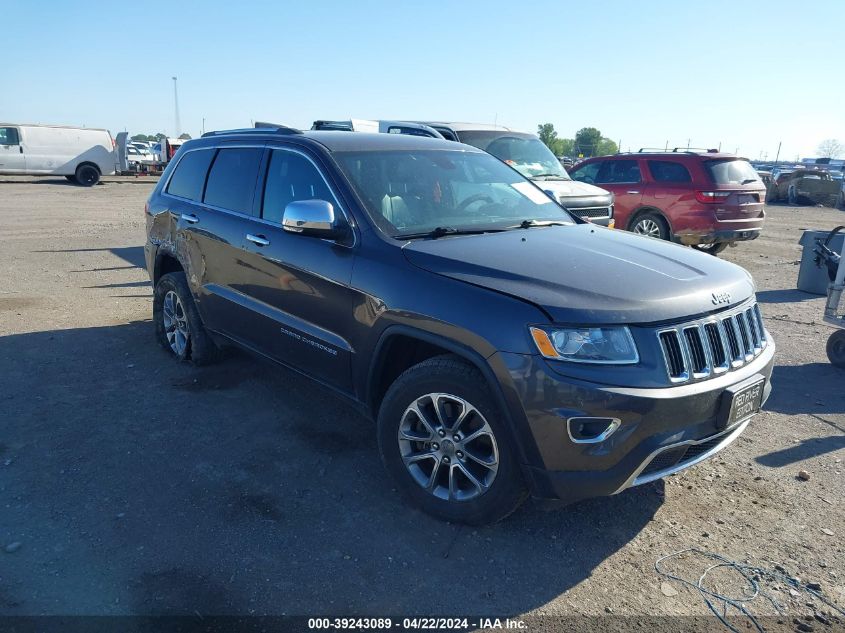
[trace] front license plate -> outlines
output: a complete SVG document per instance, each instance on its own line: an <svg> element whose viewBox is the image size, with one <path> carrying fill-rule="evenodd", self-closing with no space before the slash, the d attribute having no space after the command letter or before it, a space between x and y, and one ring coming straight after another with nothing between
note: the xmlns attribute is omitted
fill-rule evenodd
<svg viewBox="0 0 845 633"><path fill-rule="evenodd" d="M728 428L746 419L760 410L765 386L765 378L761 377L750 384L737 385L726 389L723 395L722 405L718 421L720 428Z"/></svg>

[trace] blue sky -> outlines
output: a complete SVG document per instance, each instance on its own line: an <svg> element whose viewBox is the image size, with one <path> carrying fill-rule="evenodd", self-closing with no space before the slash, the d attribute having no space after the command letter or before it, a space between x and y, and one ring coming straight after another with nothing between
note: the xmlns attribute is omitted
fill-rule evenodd
<svg viewBox="0 0 845 633"><path fill-rule="evenodd" d="M197 135L205 117L207 130L246 126L253 120L268 120L306 128L317 118L397 118L494 122L534 131L538 123L552 122L561 136L571 136L581 127L594 126L626 148L669 145L718 146L757 159L765 152L771 160L781 140L783 157L810 156L825 137L845 141L845 36L845 3L841 0L744 2L740 0L683 1L519 2L367 2L216 2L37 2L0 0L4 24L0 120L84 125L131 132L174 132L172 76L178 76L182 130Z"/></svg>

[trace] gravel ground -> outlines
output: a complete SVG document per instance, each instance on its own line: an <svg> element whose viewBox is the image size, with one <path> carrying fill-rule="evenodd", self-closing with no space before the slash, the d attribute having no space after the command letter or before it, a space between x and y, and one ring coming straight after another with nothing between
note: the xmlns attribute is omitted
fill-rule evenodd
<svg viewBox="0 0 845 633"><path fill-rule="evenodd" d="M757 281L762 310L778 346L772 398L741 439L715 459L661 482L549 512L529 504L498 526L474 529L444 524L408 508L386 478L377 457L373 428L344 402L294 373L237 354L220 365L200 370L173 362L154 342L151 321L151 291L142 265L143 205L152 184L111 182L88 190L57 180L6 179L0 186L0 425L0 614L502 614L672 615L709 613L698 594L654 572L656 558L691 546L821 584L822 595L845 606L845 492L842 460L845 455L845 371L829 366L823 349L831 328L822 323L823 298L795 291L802 228L829 229L845 220L844 212L822 208L773 206L762 237L721 255L749 269ZM787 625L795 615L828 617L831 609L809 594L791 595L786 582L766 582L764 587L788 609ZM695 580L710 563L687 557L670 565ZM736 586L723 569L715 585L726 590ZM775 613L759 600L753 607L759 613Z"/></svg>

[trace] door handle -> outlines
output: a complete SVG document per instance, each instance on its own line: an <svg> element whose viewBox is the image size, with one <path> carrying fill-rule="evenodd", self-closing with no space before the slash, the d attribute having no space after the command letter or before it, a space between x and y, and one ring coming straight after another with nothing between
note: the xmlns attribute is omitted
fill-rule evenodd
<svg viewBox="0 0 845 633"><path fill-rule="evenodd" d="M640 191L632 190L630 190L625 193L629 194L640 194Z"/></svg>
<svg viewBox="0 0 845 633"><path fill-rule="evenodd" d="M23 154L24 153L22 145L19 145L19 153Z"/></svg>
<svg viewBox="0 0 845 633"><path fill-rule="evenodd" d="M181 219L188 223L193 224L199 223L199 219L196 215L192 214L183 214L185 213L181 214Z"/></svg>
<svg viewBox="0 0 845 633"><path fill-rule="evenodd" d="M270 244L270 241L263 236L259 235L247 234L246 237L247 240L259 246L266 246Z"/></svg>

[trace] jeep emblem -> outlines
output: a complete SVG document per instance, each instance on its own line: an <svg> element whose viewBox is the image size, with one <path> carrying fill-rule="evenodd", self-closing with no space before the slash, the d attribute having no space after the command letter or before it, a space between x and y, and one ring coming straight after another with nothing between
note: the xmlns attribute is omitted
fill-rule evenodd
<svg viewBox="0 0 845 633"><path fill-rule="evenodd" d="M731 297L730 293L726 292L720 293L712 293L712 302L714 305L727 304L731 302Z"/></svg>

